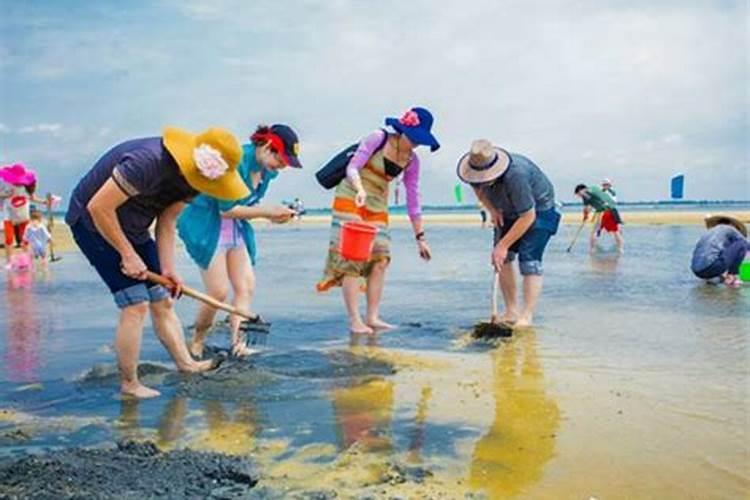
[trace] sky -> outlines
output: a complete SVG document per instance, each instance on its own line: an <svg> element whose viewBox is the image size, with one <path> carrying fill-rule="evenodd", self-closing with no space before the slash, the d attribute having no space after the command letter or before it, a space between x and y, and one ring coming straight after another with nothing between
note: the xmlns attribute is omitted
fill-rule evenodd
<svg viewBox="0 0 750 500"><path fill-rule="evenodd" d="M750 13L747 1L592 1L524 0L405 1L279 0L28 1L0 0L0 164L23 162L40 174L40 192L53 191L67 197L77 181L109 147L130 138L160 135L164 125L178 126L197 132L211 126L225 126L244 142L259 123L288 123L300 134L303 171L287 170L273 183L268 199L275 202L300 196L309 207L329 206L332 194L317 185L313 173L338 151L383 125L384 117L399 116L411 106L425 106L436 116L433 131L443 146L436 154L420 148L422 204L452 204L456 161L478 137L530 158L550 176L560 200L572 202L574 185L612 178L623 201L668 199L670 176L685 173L687 199L750 199Z"/></svg>

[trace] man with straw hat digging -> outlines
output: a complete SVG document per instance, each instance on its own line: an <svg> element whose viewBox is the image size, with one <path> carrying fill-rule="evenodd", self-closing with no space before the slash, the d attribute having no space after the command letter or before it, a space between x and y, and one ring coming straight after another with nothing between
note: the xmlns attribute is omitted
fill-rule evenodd
<svg viewBox="0 0 750 500"><path fill-rule="evenodd" d="M471 185L478 197L490 212L495 226L492 262L500 277L500 283L506 310L501 317L492 319L520 327L531 326L536 305L542 290L543 254L550 237L556 233L560 220L560 214L556 211L553 185L539 167L526 157L493 146L489 141L483 139L472 142L471 150L458 161L457 174L461 180ZM518 308L516 280L512 263L518 255L520 273L523 277L524 307Z"/></svg>
<svg viewBox="0 0 750 500"><path fill-rule="evenodd" d="M733 217L726 215L706 216L705 221L708 231L700 238L695 247L692 258L691 269L697 277L706 280L717 280L731 287L738 288L742 283L738 277L740 266L750 248L747 238L748 233L745 224Z"/></svg>
<svg viewBox="0 0 750 500"><path fill-rule="evenodd" d="M141 384L136 376L144 321L149 310L158 337L182 372L204 372L216 366L214 361L194 361L187 350L180 321L173 309L170 295L179 296L182 282L174 269L174 252L177 217L187 201L202 193L226 200L238 200L248 195L248 189L236 170L243 153L236 138L223 128L211 128L197 135L168 126L161 137L151 137L127 141L110 149L79 182L72 194L66 220L77 244L109 288L120 311L115 343L121 377L121 393L141 398L155 397L160 393ZM145 280L147 271L159 272L175 284L169 292L163 287ZM149 228L155 220L155 239L150 236Z"/></svg>

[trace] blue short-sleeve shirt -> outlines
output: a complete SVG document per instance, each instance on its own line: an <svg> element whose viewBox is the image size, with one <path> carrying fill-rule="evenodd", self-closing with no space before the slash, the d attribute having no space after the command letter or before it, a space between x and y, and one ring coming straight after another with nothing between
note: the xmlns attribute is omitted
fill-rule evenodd
<svg viewBox="0 0 750 500"><path fill-rule="evenodd" d="M161 137L150 137L124 142L114 147L102 156L87 174L81 179L71 195L69 207L66 217L66 222L70 227L80 221L92 232L97 232L86 206L107 180L111 178L125 194L129 196L128 200L117 209L118 220L124 233L132 243L140 244L150 239L149 228L155 219L169 206L177 202L187 201L199 193L190 186L182 175L174 159L163 144Z"/></svg>

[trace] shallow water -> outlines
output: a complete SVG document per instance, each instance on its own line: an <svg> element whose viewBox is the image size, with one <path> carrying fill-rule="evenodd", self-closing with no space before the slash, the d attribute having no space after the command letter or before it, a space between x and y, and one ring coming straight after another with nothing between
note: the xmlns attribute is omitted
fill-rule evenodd
<svg viewBox="0 0 750 500"><path fill-rule="evenodd" d="M495 346L466 343L466 330L488 316L491 273L488 265L490 232L479 228L433 227L428 231L435 258L428 265L419 260L408 228L394 228L394 256L383 305L384 317L403 324L400 329L368 338L348 335L339 293L316 295L313 288L324 260L328 228L276 228L257 231L260 250L256 309L274 323L265 351L246 362L230 362L213 375L187 377L176 374L149 326L142 349L144 380L162 390L162 398L141 402L119 400L112 347L115 310L108 292L78 253L52 265L49 276L1 275L0 307L0 457L75 445L95 445L122 438L152 439L165 449L187 446L254 456L265 471L261 484L303 489L330 487L346 494L379 482L392 462L431 471L423 483L388 487L407 494L427 490L461 498L466 491L485 491L490 497L561 498L683 497L742 498L750 493L748 350L750 288L735 290L703 285L689 273L689 255L702 229L688 226L626 227L626 255L586 256L583 238L572 254L564 253L575 227L563 227L546 255L546 282L535 329ZM191 324L196 305L186 298L177 305L185 324ZM180 268L189 284L199 285L198 272L183 257ZM209 343L225 347L227 338L219 331Z"/></svg>

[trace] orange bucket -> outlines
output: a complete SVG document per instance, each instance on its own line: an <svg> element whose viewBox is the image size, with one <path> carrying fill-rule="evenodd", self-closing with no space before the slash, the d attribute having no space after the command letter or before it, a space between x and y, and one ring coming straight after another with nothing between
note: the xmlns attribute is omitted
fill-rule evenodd
<svg viewBox="0 0 750 500"><path fill-rule="evenodd" d="M353 221L347 221L342 226L340 236L340 252L343 259L355 261L366 261L370 259L373 243L378 229L373 225L361 222Z"/></svg>

